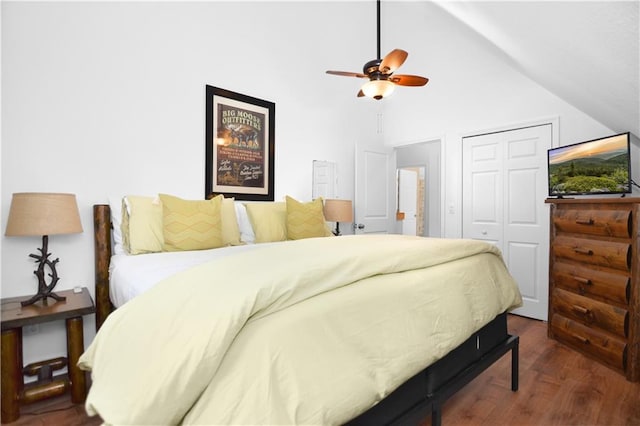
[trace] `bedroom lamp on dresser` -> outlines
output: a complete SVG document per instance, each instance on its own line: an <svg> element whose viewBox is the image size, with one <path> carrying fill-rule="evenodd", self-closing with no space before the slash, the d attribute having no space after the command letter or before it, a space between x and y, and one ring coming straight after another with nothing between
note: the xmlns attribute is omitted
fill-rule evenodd
<svg viewBox="0 0 640 426"><path fill-rule="evenodd" d="M546 199L551 208L549 296L549 313L548 336L621 373L630 381L640 381L640 197L625 198L577 199Z"/></svg>

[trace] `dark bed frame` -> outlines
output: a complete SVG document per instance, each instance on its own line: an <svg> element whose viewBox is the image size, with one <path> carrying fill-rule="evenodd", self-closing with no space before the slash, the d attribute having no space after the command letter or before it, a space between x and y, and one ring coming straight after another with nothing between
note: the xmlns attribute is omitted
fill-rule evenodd
<svg viewBox="0 0 640 426"><path fill-rule="evenodd" d="M433 426L441 425L442 408L446 400L462 388L504 355L511 350L511 390L517 392L519 368L519 337L507 334L507 313L502 313L489 323L471 336L463 343L441 359L411 378L369 410L347 423L350 426L371 425L418 425L431 413ZM96 332L114 308L109 298L109 264L111 256L111 231L110 208L107 204L93 205L94 221L95 276L96 319Z"/></svg>

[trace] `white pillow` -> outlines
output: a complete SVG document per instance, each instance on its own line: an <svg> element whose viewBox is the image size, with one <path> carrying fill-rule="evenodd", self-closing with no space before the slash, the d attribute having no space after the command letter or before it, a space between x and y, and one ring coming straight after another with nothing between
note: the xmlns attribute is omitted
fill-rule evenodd
<svg viewBox="0 0 640 426"><path fill-rule="evenodd" d="M109 202L111 213L111 222L113 227L112 238L112 247L114 255L127 254L126 250L124 248L121 226L122 222L122 210L123 196L114 196L109 198Z"/></svg>
<svg viewBox="0 0 640 426"><path fill-rule="evenodd" d="M251 244L255 243L255 234L248 216L245 205L242 202L234 201L236 216L238 223L240 234L240 238L244 243Z"/></svg>

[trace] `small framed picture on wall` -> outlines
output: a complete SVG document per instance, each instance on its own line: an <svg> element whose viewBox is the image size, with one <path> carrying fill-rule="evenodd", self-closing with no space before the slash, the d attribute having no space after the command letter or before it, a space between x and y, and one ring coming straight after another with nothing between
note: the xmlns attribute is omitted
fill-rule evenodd
<svg viewBox="0 0 640 426"><path fill-rule="evenodd" d="M275 103L207 85L206 90L206 149L205 178L205 198L219 194L239 200L274 201Z"/></svg>

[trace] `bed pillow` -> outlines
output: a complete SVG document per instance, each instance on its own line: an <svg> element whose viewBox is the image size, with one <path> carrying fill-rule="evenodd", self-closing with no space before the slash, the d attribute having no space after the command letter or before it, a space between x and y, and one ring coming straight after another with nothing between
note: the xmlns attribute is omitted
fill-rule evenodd
<svg viewBox="0 0 640 426"><path fill-rule="evenodd" d="M161 201L158 197L141 196L135 196L129 195L123 198L123 216L122 223L123 243L125 248L129 254L136 254L153 253L162 251L164 246L163 227L163 209Z"/></svg>
<svg viewBox="0 0 640 426"><path fill-rule="evenodd" d="M163 225L164 247L165 251L197 250L223 247L221 208L223 195L219 195L209 200L186 200L166 194L160 194L163 207Z"/></svg>
<svg viewBox="0 0 640 426"><path fill-rule="evenodd" d="M322 198L318 198L310 202L302 203L286 195L286 221L287 237L292 240L317 237L324 237L329 235L328 230L323 212L323 202Z"/></svg>
<svg viewBox="0 0 640 426"><path fill-rule="evenodd" d="M230 245L240 245L242 244L238 220L236 213L234 198L223 198L221 207L222 233L223 243L225 246Z"/></svg>
<svg viewBox="0 0 640 426"><path fill-rule="evenodd" d="M119 196L109 197L109 203L111 216L110 218L113 229L112 235L113 253L115 255L128 254L123 243L122 225L123 213L122 207L123 201L123 197Z"/></svg>
<svg viewBox="0 0 640 426"><path fill-rule="evenodd" d="M246 208L245 204L241 202L235 202L235 210L239 228L241 242L244 243L251 244L255 243L255 234L252 227Z"/></svg>
<svg viewBox="0 0 640 426"><path fill-rule="evenodd" d="M246 203L245 207L255 235L255 243L283 241L287 239L286 216L286 206L285 202L260 202L256 203Z"/></svg>

